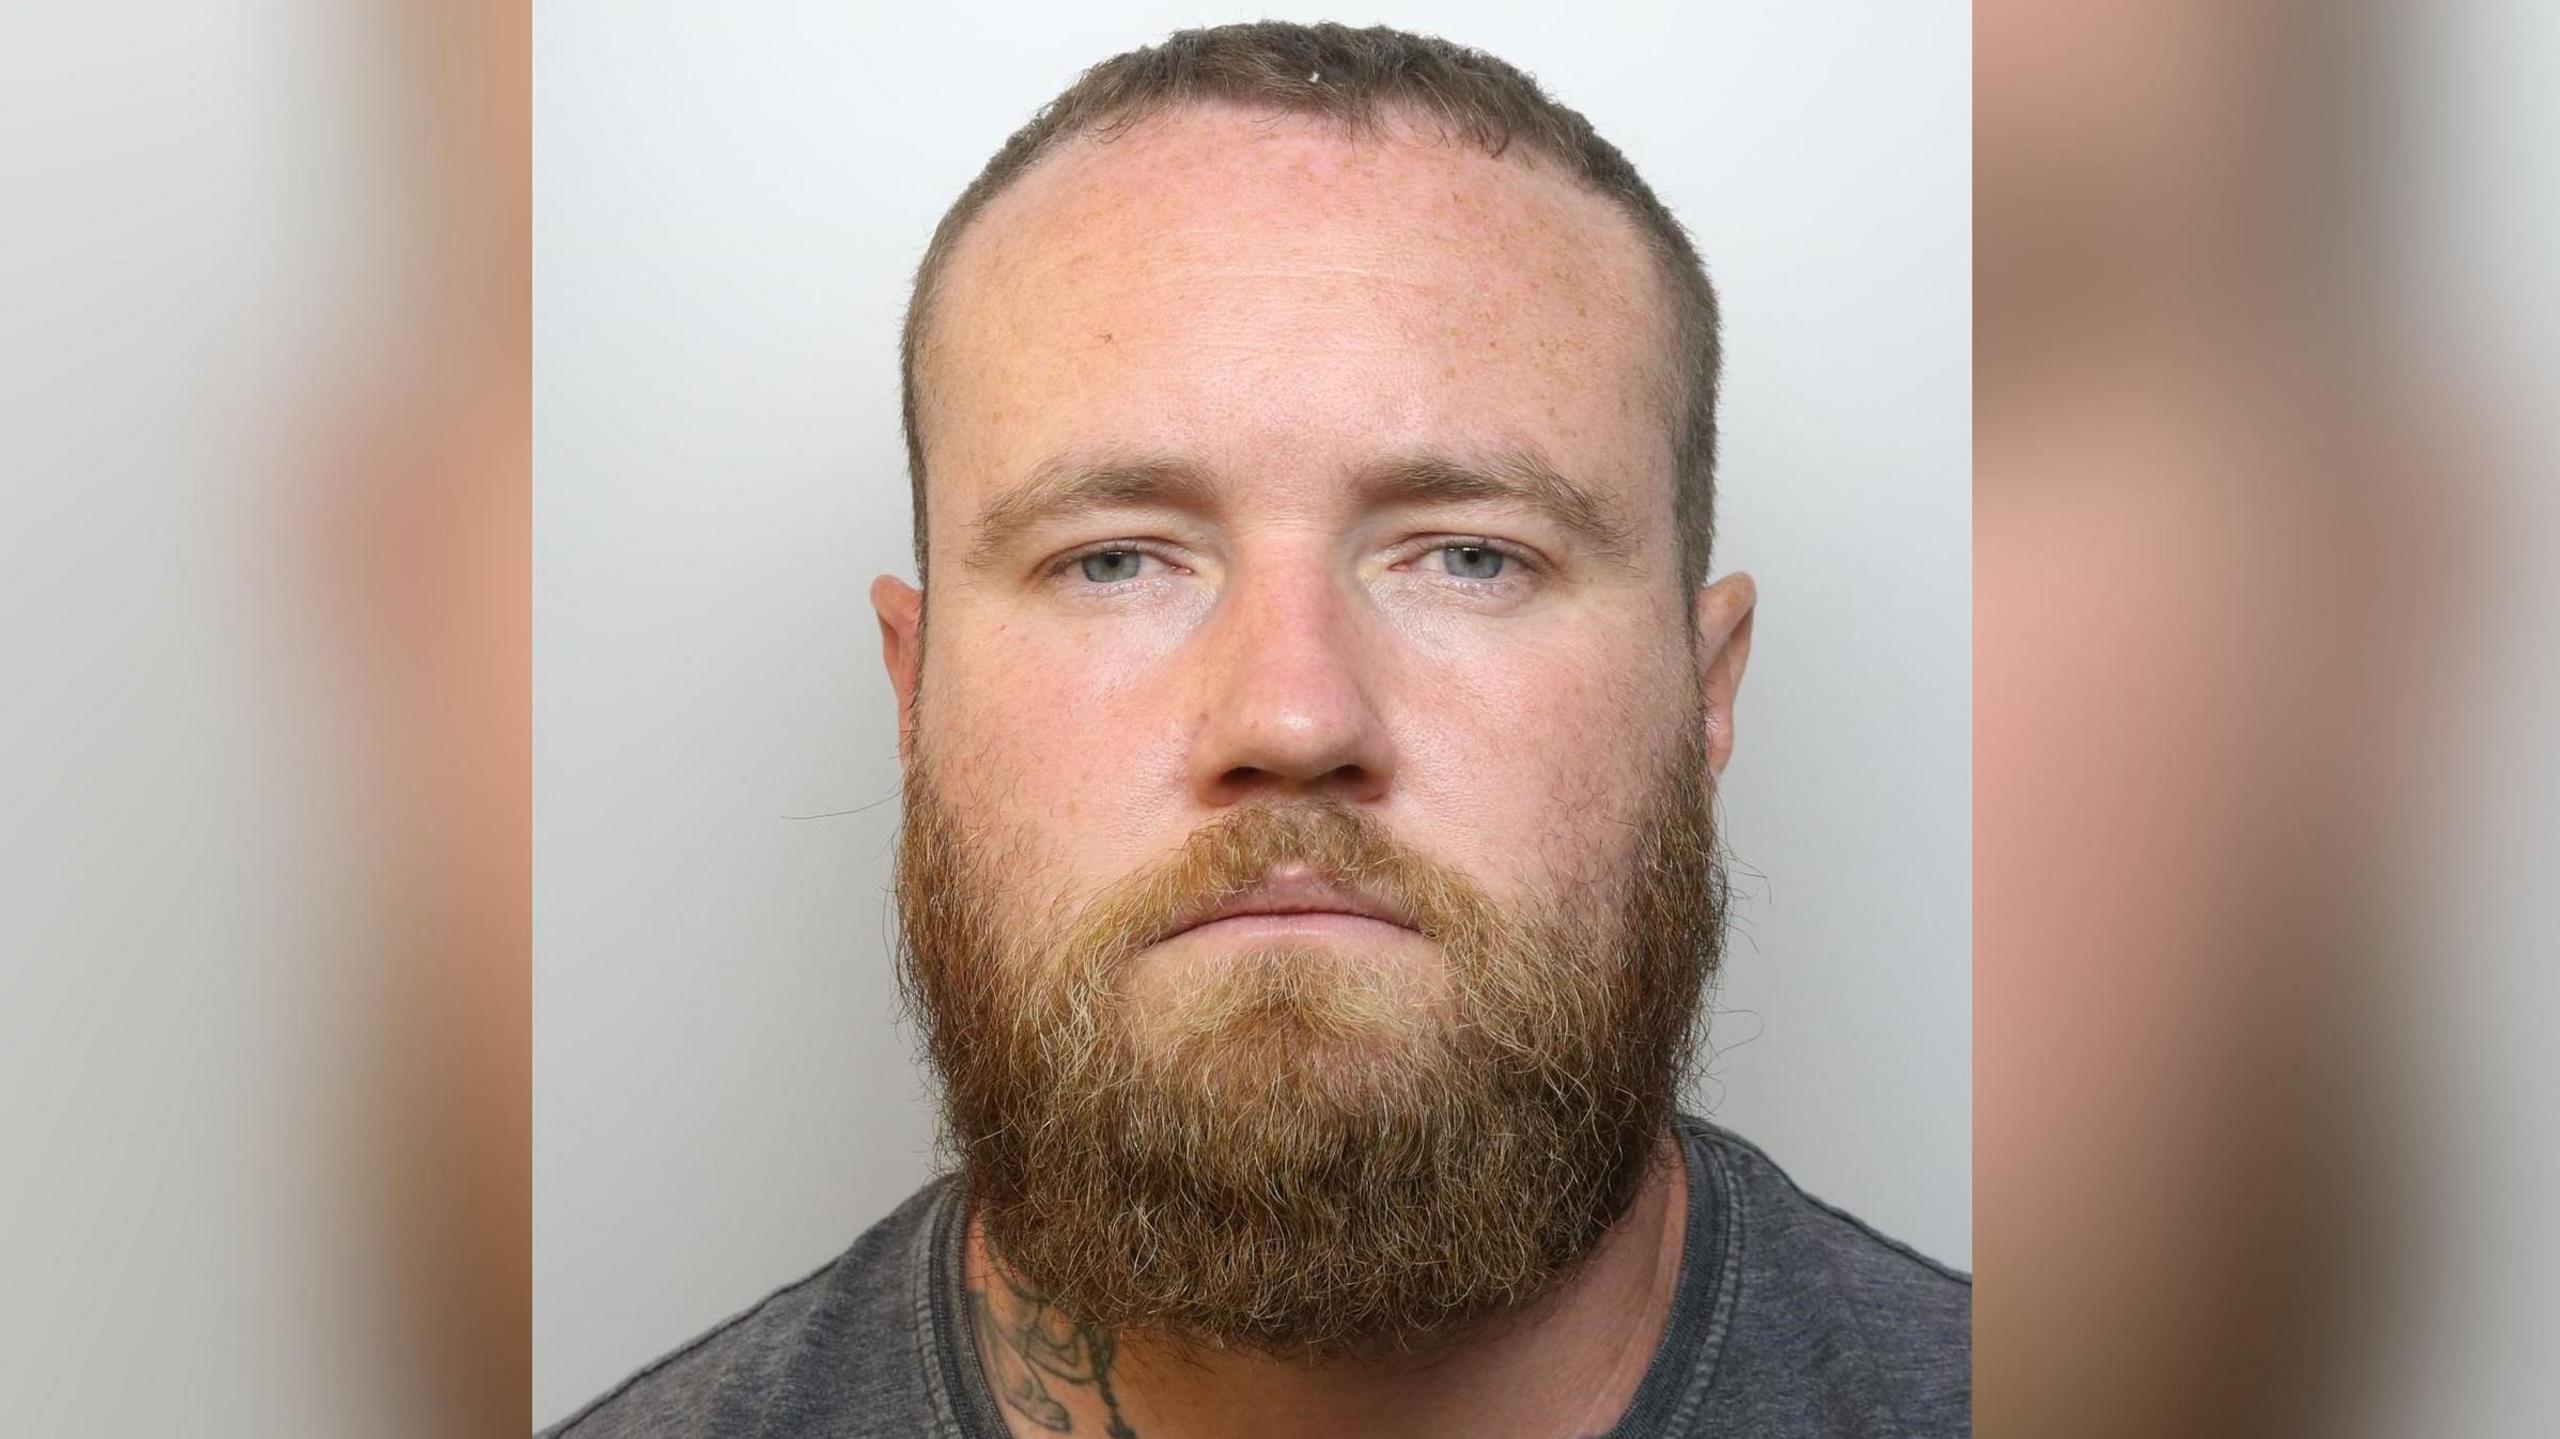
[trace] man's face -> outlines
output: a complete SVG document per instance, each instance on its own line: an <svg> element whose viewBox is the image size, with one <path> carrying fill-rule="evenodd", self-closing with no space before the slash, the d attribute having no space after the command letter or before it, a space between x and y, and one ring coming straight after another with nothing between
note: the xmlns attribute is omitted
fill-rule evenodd
<svg viewBox="0 0 2560 1439"><path fill-rule="evenodd" d="M1485 1030L1483 976L1502 972L1515 1010L1602 967L1649 922L1673 987L1696 988L1711 939L1703 790L1725 755L1750 599L1747 580L1693 592L1681 582L1673 512L1667 306L1648 251L1618 209L1534 161L1412 135L1353 142L1307 122L1192 108L1102 141L1074 140L1002 194L962 238L935 306L919 377L929 485L930 664L913 591L886 579L874 590L908 731L911 816L901 898L933 1020L950 1030L954 966L1000 971L967 982L1033 985L1083 956L1137 1050L1165 1053L1280 1000L1326 1017L1288 1030L1283 1098L1341 1068L1375 1076L1436 1024ZM1038 1005L1027 988L972 1014L980 1038L937 1036L945 1074L983 1058L1005 1013ZM1645 875L1685 880L1687 908L1667 918ZM934 904L970 911L971 945L935 927ZM1271 911L1198 922L1219 904Z"/></svg>
<svg viewBox="0 0 2560 1439"><path fill-rule="evenodd" d="M1626 828L1699 696L1673 534L1661 288L1632 226L1609 203L1526 161L1427 140L1354 144L1305 124L1227 111L1187 111L1109 142L1078 141L1024 177L978 220L956 254L922 374L930 488L930 653L915 714L944 800L1006 849L1025 920L1165 857L1206 820L1252 800L1322 794L1360 805L1406 844L1471 876L1498 900L1559 895L1616 872L1630 845ZM1588 498L1611 543L1529 503L1408 492L1392 471L1431 459L1499 471L1533 455ZM990 513L1079 467L1119 463L1161 469L990 532ZM1430 948L1384 926L1335 925L1327 943L1418 976ZM1268 936L1250 925L1183 940L1147 962L1164 977Z"/></svg>

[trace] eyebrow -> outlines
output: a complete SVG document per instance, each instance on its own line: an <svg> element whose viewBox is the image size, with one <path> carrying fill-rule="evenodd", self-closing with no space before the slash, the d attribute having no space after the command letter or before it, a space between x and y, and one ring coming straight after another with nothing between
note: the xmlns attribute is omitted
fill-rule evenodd
<svg viewBox="0 0 2560 1439"><path fill-rule="evenodd" d="M1354 477L1355 492L1362 506L1471 502L1510 504L1540 513L1577 535L1598 555L1625 564L1634 553L1633 528L1614 501L1566 477L1534 448L1516 445L1480 461L1439 453L1406 454L1367 466ZM981 517L963 564L971 570L986 569L1030 531L1061 519L1114 508L1157 507L1207 512L1216 507L1215 481L1202 467L1175 458L1110 454L1096 458L1069 454L1046 460L1021 484L993 501Z"/></svg>
<svg viewBox="0 0 2560 1439"><path fill-rule="evenodd" d="M1029 478L991 503L981 517L963 564L971 570L984 569L1036 527L1068 517L1112 508L1157 507L1207 511L1215 499L1210 477L1198 467L1172 458L1112 454L1099 457L1056 456L1036 467Z"/></svg>
<svg viewBox="0 0 2560 1439"><path fill-rule="evenodd" d="M1597 554L1622 564L1633 558L1635 530L1618 504L1605 496L1566 477L1536 449L1524 446L1506 449L1479 463L1434 453L1402 457L1366 469L1359 479L1360 498L1365 504L1457 502L1490 502L1514 505L1540 513L1580 537Z"/></svg>

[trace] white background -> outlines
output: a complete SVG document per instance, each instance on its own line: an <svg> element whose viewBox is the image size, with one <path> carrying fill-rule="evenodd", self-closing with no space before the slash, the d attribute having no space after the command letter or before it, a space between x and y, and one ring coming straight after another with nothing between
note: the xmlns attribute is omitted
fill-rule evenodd
<svg viewBox="0 0 2560 1439"><path fill-rule="evenodd" d="M1000 142L1085 65L1183 26L1248 17L1188 3L991 7L746 3L653 6L554 0L535 9L535 1420L547 1423L650 1359L825 1261L928 1176L933 1114L910 1034L896 1024L885 897L896 817L895 731L865 586L880 571L912 572L894 357L906 283L937 218ZM1722 815L1744 889L1697 1106L1761 1143L1808 1188L1952 1263L1970 1265L1970 18L1965 4L1384 4L1351 13L1260 3L1254 16L1395 23L1493 51L1532 72L1622 148L1694 233L1724 300L1728 349L1719 570L1752 570L1764 596Z"/></svg>

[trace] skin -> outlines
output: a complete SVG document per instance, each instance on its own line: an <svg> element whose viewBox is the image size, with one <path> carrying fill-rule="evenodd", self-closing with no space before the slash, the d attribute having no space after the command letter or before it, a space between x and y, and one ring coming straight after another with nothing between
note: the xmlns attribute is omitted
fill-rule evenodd
<svg viewBox="0 0 2560 1439"><path fill-rule="evenodd" d="M922 741L946 799L1015 858L1014 919L1041 923L1170 852L1201 824L1237 804L1325 794L1370 810L1407 846L1466 873L1497 901L1561 900L1595 916L1627 864L1631 826L1687 717L1704 705L1711 774L1727 761L1755 594L1747 576L1695 588L1681 582L1673 521L1662 290L1632 222L1542 163L1403 130L1356 142L1310 122L1200 106L1148 121L1111 142L1072 141L1001 196L961 240L923 362L933 662L924 664L924 594L887 575L872 590L911 764ZM1074 1433L1571 1434L1604 1430L1634 1392L1666 1316L1680 1253L1679 1165L1667 1163L1587 1263L1529 1310L1429 1362L1320 1365L1225 1353L1172 1358L1139 1336L1103 1336L1112 1385L1053 1383ZM1442 977L1427 939L1375 920L1230 921L1165 942L1135 961L1135 996L1282 935L1376 965L1426 999ZM1586 525L1519 498L1396 491L1379 478L1417 455L1477 466L1525 453L1571 484ZM1035 487L1097 457L1153 461L1158 481L1089 505L1024 511ZM973 1233L970 1271L999 1327L1029 1302L995 1280ZM1059 1432L1016 1409L1016 1433Z"/></svg>

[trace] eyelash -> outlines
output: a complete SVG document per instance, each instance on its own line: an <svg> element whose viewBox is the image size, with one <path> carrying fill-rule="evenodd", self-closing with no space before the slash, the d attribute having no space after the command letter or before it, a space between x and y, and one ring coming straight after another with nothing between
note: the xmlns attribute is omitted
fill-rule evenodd
<svg viewBox="0 0 2560 1439"><path fill-rule="evenodd" d="M1141 541L1120 540L1091 545L1061 557L1049 567L1048 575L1051 580L1068 579L1084 561L1106 554L1132 553L1152 558L1174 569L1185 568L1159 547ZM1137 583L1134 579L1108 583L1088 583L1081 587L1099 590Z"/></svg>
<svg viewBox="0 0 2560 1439"><path fill-rule="evenodd" d="M1430 555L1456 549L1479 549L1503 557L1507 568L1513 564L1533 573L1541 568L1535 555L1521 547L1487 537L1470 536L1436 537L1430 544L1414 552L1398 565L1410 564ZM1510 583L1513 577L1508 574L1482 579L1444 573L1443 578L1471 586L1495 587Z"/></svg>
<svg viewBox="0 0 2560 1439"><path fill-rule="evenodd" d="M1455 549L1480 549L1502 556L1507 565L1516 565L1534 573L1542 568L1537 557L1522 547L1487 537L1456 536L1438 538L1395 563L1400 569L1432 554ZM1121 540L1092 545L1064 555L1049 566L1048 577L1053 580L1067 580L1084 561L1106 554L1131 553L1146 556L1177 570L1185 568L1159 547L1146 542ZM1498 587L1510 582L1511 576L1480 579L1444 573L1443 578L1470 586ZM1135 579L1113 582L1091 582L1079 587L1100 590L1138 583Z"/></svg>

